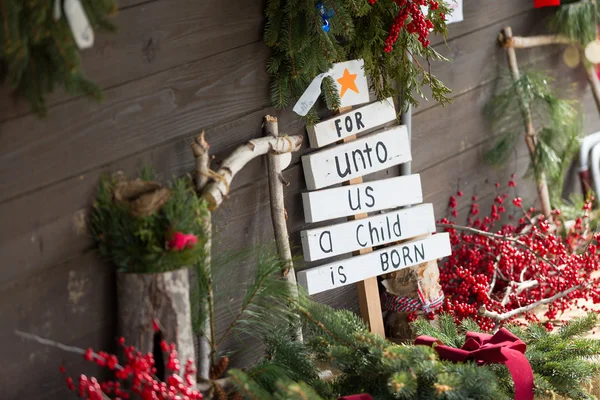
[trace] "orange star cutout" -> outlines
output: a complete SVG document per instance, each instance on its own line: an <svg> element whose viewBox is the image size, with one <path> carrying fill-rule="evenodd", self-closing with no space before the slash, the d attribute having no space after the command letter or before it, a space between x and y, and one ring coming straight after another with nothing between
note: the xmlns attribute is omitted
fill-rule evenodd
<svg viewBox="0 0 600 400"><path fill-rule="evenodd" d="M355 80L356 80L357 74L350 74L349 69L345 68L342 78L337 79L337 81L341 86L341 90L340 97L343 97L346 91L349 89L357 93L359 93Z"/></svg>

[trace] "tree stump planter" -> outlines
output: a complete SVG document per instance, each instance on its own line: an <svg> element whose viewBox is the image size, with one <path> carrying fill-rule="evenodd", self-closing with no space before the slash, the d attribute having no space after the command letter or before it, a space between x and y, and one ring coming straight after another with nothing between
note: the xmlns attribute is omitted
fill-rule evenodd
<svg viewBox="0 0 600 400"><path fill-rule="evenodd" d="M188 360L195 361L191 316L189 272L186 267L178 270L161 273L117 273L118 327L120 335L125 338L127 343L134 346L143 354L154 353L157 360L162 359L165 365L167 361L167 355L160 348L160 341L164 340L177 346L177 357L183 371Z"/></svg>

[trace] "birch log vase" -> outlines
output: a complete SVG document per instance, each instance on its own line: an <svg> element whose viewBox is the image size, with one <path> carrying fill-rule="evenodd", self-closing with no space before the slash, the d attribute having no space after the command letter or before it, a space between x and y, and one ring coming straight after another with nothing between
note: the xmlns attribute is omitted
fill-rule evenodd
<svg viewBox="0 0 600 400"><path fill-rule="evenodd" d="M195 357L191 319L189 272L187 268L183 268L173 271L158 273L117 273L118 325L120 335L125 338L128 344L133 346L143 354L161 352L165 365L169 354L163 352L156 345L155 339L163 340L176 345L177 355L181 368L184 369L189 359L195 363ZM155 323L159 328L155 332Z"/></svg>

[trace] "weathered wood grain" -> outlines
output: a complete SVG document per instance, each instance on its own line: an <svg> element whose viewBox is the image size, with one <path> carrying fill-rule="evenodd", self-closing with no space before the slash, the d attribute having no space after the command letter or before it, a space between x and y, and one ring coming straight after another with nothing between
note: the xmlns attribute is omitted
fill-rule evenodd
<svg viewBox="0 0 600 400"><path fill-rule="evenodd" d="M12 330L17 329L85 348L90 347L110 350L115 348L116 321L113 270L99 261L94 253L90 252L65 263L57 265L27 279L0 290L0 301L3 305L1 313L3 321L0 331L0 351L7 362L0 379L4 399L53 399L68 398L73 395L67 391L63 376L57 370L64 363L70 373L77 377L79 373L98 373L97 369L89 366L80 355L66 353L60 350L21 339L14 334Z"/></svg>
<svg viewBox="0 0 600 400"><path fill-rule="evenodd" d="M84 102L71 102L55 108L43 124L32 115L8 121L0 125L0 201L88 171L119 158L151 148L172 138L190 134L225 119L234 119L268 106L268 77L264 67L267 50L262 44L253 44L230 51L128 84L106 91L107 99L101 106L91 107ZM26 180L11 177L27 176Z"/></svg>
<svg viewBox="0 0 600 400"><path fill-rule="evenodd" d="M448 37L450 40L458 37L464 36L470 33L480 31L481 29L498 22L523 13L529 11L534 15L536 19L541 19L548 14L548 10L533 10L533 4L519 0L505 0L501 1L491 0L463 0L463 11L464 21L459 23L455 23L448 26ZM443 42L443 38L433 36L432 43L436 45Z"/></svg>
<svg viewBox="0 0 600 400"><path fill-rule="evenodd" d="M191 62L204 59L208 65L215 65L209 57L241 46L260 41L262 37L264 15L261 2L226 0L170 0L149 2L119 11L113 22L118 28L117 34L105 33L98 34L93 48L82 52L82 67L86 74L102 88L110 88L120 85ZM0 101L0 121L30 113L28 102L21 100L15 103L7 101ZM49 98L49 105L74 101L90 108L94 107L94 102L77 100L58 91ZM48 114L52 115L55 111L52 107ZM112 97L107 93L106 98Z"/></svg>
<svg viewBox="0 0 600 400"><path fill-rule="evenodd" d="M448 44L444 43L434 46L436 50L452 61L448 63L431 61L431 72L452 90L452 96L459 96L477 87L497 79L499 74L505 74L505 52L497 43L498 32L505 26L509 25L521 35L529 35L547 31L547 22L540 19L539 10L534 12L520 13L505 20L497 21L491 24L482 26L480 30L468 35L448 39ZM560 51L561 46L548 46L543 48L533 48L519 53L519 63L524 66L547 59L549 55ZM421 112L436 105L435 101L421 101L419 108L414 112ZM424 92L427 97L431 98L429 89L425 87ZM480 6L473 6L481 10L486 8ZM539 63L540 68L547 68ZM548 14L547 10L541 13ZM449 25L451 30L453 25ZM466 23L457 23L461 25Z"/></svg>

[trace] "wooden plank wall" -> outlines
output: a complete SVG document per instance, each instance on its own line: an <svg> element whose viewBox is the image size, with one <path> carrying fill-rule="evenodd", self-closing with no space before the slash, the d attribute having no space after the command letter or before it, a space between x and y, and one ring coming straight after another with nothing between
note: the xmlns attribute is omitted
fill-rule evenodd
<svg viewBox="0 0 600 400"><path fill-rule="evenodd" d="M76 374L83 368L79 358L14 337L15 328L83 347L111 348L114 337L115 321L114 274L111 267L98 260L85 226L95 187L101 172L120 170L133 174L139 166L150 162L163 178L188 173L194 165L188 143L204 128L218 160L246 140L259 136L262 116L275 111L270 107L265 63L270 51L262 44L263 2L236 0L124 0L117 20L119 35L100 35L94 48L84 54L84 64L89 75L105 89L105 101L100 105L58 94L51 96L49 115L43 122L30 113L26 104L12 101L5 89L0 90L0 220L3 228L0 232L0 349L4 362L0 382L4 399L37 400L64 398L65 388L57 367L64 360ZM465 0L465 21L451 26L447 45L438 39L433 44L454 62L432 65L433 71L454 91L455 103L444 108L424 101L413 113L413 170L422 174L425 200L434 203L438 217L444 216L448 197L459 187L469 197L476 193L486 205L495 195L494 181L506 183L512 171L521 176L529 163L523 145L516 152L515 161L500 170L485 165L481 157L493 137L480 111L494 90L497 74L505 70L503 53L496 45L496 37L502 26L511 25L516 35L543 31L547 10L533 10L530 0ZM264 159L255 161L234 181L232 194L216 215L217 236L216 253L234 251L272 240ZM560 48L550 47L518 53L521 64L534 64L561 76L564 82L577 82L577 93L587 113L586 133L600 129L600 119L581 70L569 70L562 64ZM285 191L290 228L296 248L303 222L300 194L305 188L298 155L284 174L291 184ZM228 309L239 302L239 285L243 285L249 265L242 264L238 275L221 282L221 299L217 308L220 330L229 322ZM356 293L352 285L316 297L334 306L357 310ZM279 112L281 133L303 134L303 125L289 112ZM525 182L518 189L527 199L534 200L533 184ZM234 355L234 364L241 365L244 357ZM384 174L398 174L395 168Z"/></svg>

